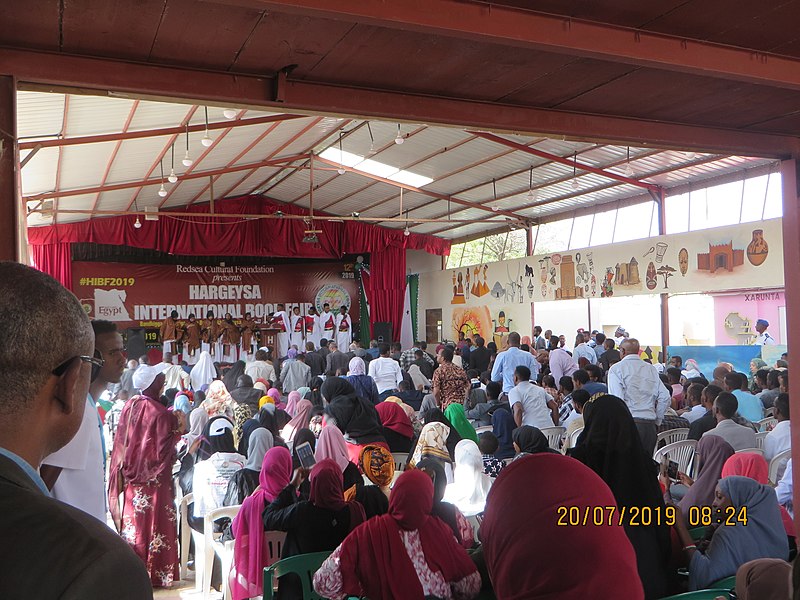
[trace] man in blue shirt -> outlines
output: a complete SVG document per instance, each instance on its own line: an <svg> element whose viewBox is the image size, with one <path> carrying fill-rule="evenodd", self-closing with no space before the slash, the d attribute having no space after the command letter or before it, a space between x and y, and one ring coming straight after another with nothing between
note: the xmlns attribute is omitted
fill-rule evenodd
<svg viewBox="0 0 800 600"><path fill-rule="evenodd" d="M589 372L583 369L579 369L572 373L573 384L575 389L582 389L589 393L590 397L598 393L607 393L607 386L604 384L599 382L591 381Z"/></svg>
<svg viewBox="0 0 800 600"><path fill-rule="evenodd" d="M517 366L524 366L530 369L532 379L535 379L539 371L539 364L529 352L522 351L519 347L521 343L521 339L518 332L511 332L508 336L508 348L497 355L492 371L491 376L492 381L497 381L502 383L503 394L507 397L508 393L515 387L514 378L514 372ZM507 399L501 396L501 400Z"/></svg>
<svg viewBox="0 0 800 600"><path fill-rule="evenodd" d="M579 358L585 358L589 364L597 364L597 357L595 351L591 347L586 344L586 338L584 333L578 333L576 336L575 346L573 350L573 360L580 366Z"/></svg>
<svg viewBox="0 0 800 600"><path fill-rule="evenodd" d="M743 376L737 372L728 372L723 379L723 384L724 390L733 394L736 398L738 402L738 414L753 423L757 422L763 418L763 405L760 399L748 392L741 389L743 382Z"/></svg>

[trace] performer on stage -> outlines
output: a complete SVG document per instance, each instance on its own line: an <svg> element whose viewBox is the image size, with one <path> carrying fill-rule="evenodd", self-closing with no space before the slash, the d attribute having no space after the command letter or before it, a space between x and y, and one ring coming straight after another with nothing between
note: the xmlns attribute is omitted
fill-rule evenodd
<svg viewBox="0 0 800 600"><path fill-rule="evenodd" d="M340 308L340 312L336 319L337 341L337 346L341 349L340 351L345 352L349 350L350 343L352 342L352 325L346 306L342 305Z"/></svg>
<svg viewBox="0 0 800 600"><path fill-rule="evenodd" d="M330 307L328 303L323 303L323 312L319 318L321 327L322 337L330 341L336 339L336 316L330 311Z"/></svg>
<svg viewBox="0 0 800 600"><path fill-rule="evenodd" d="M231 313L226 313L225 318L222 324L222 330L220 340L222 344L222 351L221 362L232 364L238 360L238 347L241 337L239 328L234 322Z"/></svg>
<svg viewBox="0 0 800 600"><path fill-rule="evenodd" d="M215 318L213 311L209 310L205 318L202 322L201 331L201 351L209 352L210 356L216 360L221 356L221 352L218 346L218 342L220 331L219 323Z"/></svg>
<svg viewBox="0 0 800 600"><path fill-rule="evenodd" d="M290 319L291 327L290 344L297 346L299 352L303 352L304 348L303 336L304 330L304 320L301 314L299 307L295 306L293 309L293 313Z"/></svg>
<svg viewBox="0 0 800 600"><path fill-rule="evenodd" d="M322 334L319 315L317 313L316 308L312 306L309 310L308 314L305 318L305 333L307 342L313 343L315 349L319 348L320 341Z"/></svg>
<svg viewBox="0 0 800 600"><path fill-rule="evenodd" d="M277 310L271 315L271 325L278 330L277 338L278 354L278 359L282 359L288 355L291 326L284 304L277 304Z"/></svg>
<svg viewBox="0 0 800 600"><path fill-rule="evenodd" d="M249 361L251 356L254 354L257 348L257 334L258 330L256 322L253 320L250 312L245 312L244 318L241 322L241 360Z"/></svg>
<svg viewBox="0 0 800 600"><path fill-rule="evenodd" d="M177 342L182 332L178 328L177 320L179 315L177 311L173 310L170 315L162 323L160 330L160 334L162 342L162 353L165 354L169 353L176 357L175 360L177 365Z"/></svg>
<svg viewBox="0 0 800 600"><path fill-rule="evenodd" d="M201 341L201 327L193 313L188 315L188 320L184 325L183 329L184 347L184 360L190 365L195 365L199 357L199 352Z"/></svg>

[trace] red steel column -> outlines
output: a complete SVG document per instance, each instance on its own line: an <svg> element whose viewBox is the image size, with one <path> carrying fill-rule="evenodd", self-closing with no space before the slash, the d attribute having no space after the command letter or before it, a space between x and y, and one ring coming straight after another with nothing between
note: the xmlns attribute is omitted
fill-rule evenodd
<svg viewBox="0 0 800 600"><path fill-rule="evenodd" d="M783 218L782 222L783 234L784 274L787 341L790 354L800 352L800 349L795 349L793 345L794 341L800 333L800 279L795 271L800 263L800 242L797 233L800 229L800 200L798 196L798 161L794 159L782 161L781 166L783 206ZM793 427L792 432L793 481L799 481L800 473L800 427ZM790 394L790 410L800 416L800 393ZM800 508L800 484L793 489L794 505ZM800 522L799 515L795 512L795 523Z"/></svg>
<svg viewBox="0 0 800 600"><path fill-rule="evenodd" d="M669 295L663 292L660 296L661 339L662 345L662 359L665 363L667 359L667 347L669 344ZM659 235L666 235L666 205L665 207L666 194L662 188L658 194L659 199L657 208L659 212L658 227Z"/></svg>
<svg viewBox="0 0 800 600"><path fill-rule="evenodd" d="M18 226L17 222L19 202L17 191L17 166L18 162L16 126L16 82L13 76L0 76L0 260L18 260Z"/></svg>

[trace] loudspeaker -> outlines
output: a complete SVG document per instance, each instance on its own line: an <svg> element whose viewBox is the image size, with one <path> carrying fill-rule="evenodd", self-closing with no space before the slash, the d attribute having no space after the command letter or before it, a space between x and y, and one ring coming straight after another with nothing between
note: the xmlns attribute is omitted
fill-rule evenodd
<svg viewBox="0 0 800 600"><path fill-rule="evenodd" d="M145 332L144 328L129 328L126 333L125 348L127 356L129 360L137 360L147 352L145 341Z"/></svg>
<svg viewBox="0 0 800 600"><path fill-rule="evenodd" d="M392 322L376 322L373 326L373 333L374 339L381 343L386 343L390 344L392 341Z"/></svg>

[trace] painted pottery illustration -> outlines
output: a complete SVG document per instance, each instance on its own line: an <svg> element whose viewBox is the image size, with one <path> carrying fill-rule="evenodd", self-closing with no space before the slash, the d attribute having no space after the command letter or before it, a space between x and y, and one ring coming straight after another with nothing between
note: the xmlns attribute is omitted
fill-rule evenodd
<svg viewBox="0 0 800 600"><path fill-rule="evenodd" d="M750 263L754 266L759 266L764 263L768 255L769 249L768 245L763 236L763 230L757 229L752 231L752 239L746 249L747 257Z"/></svg>

